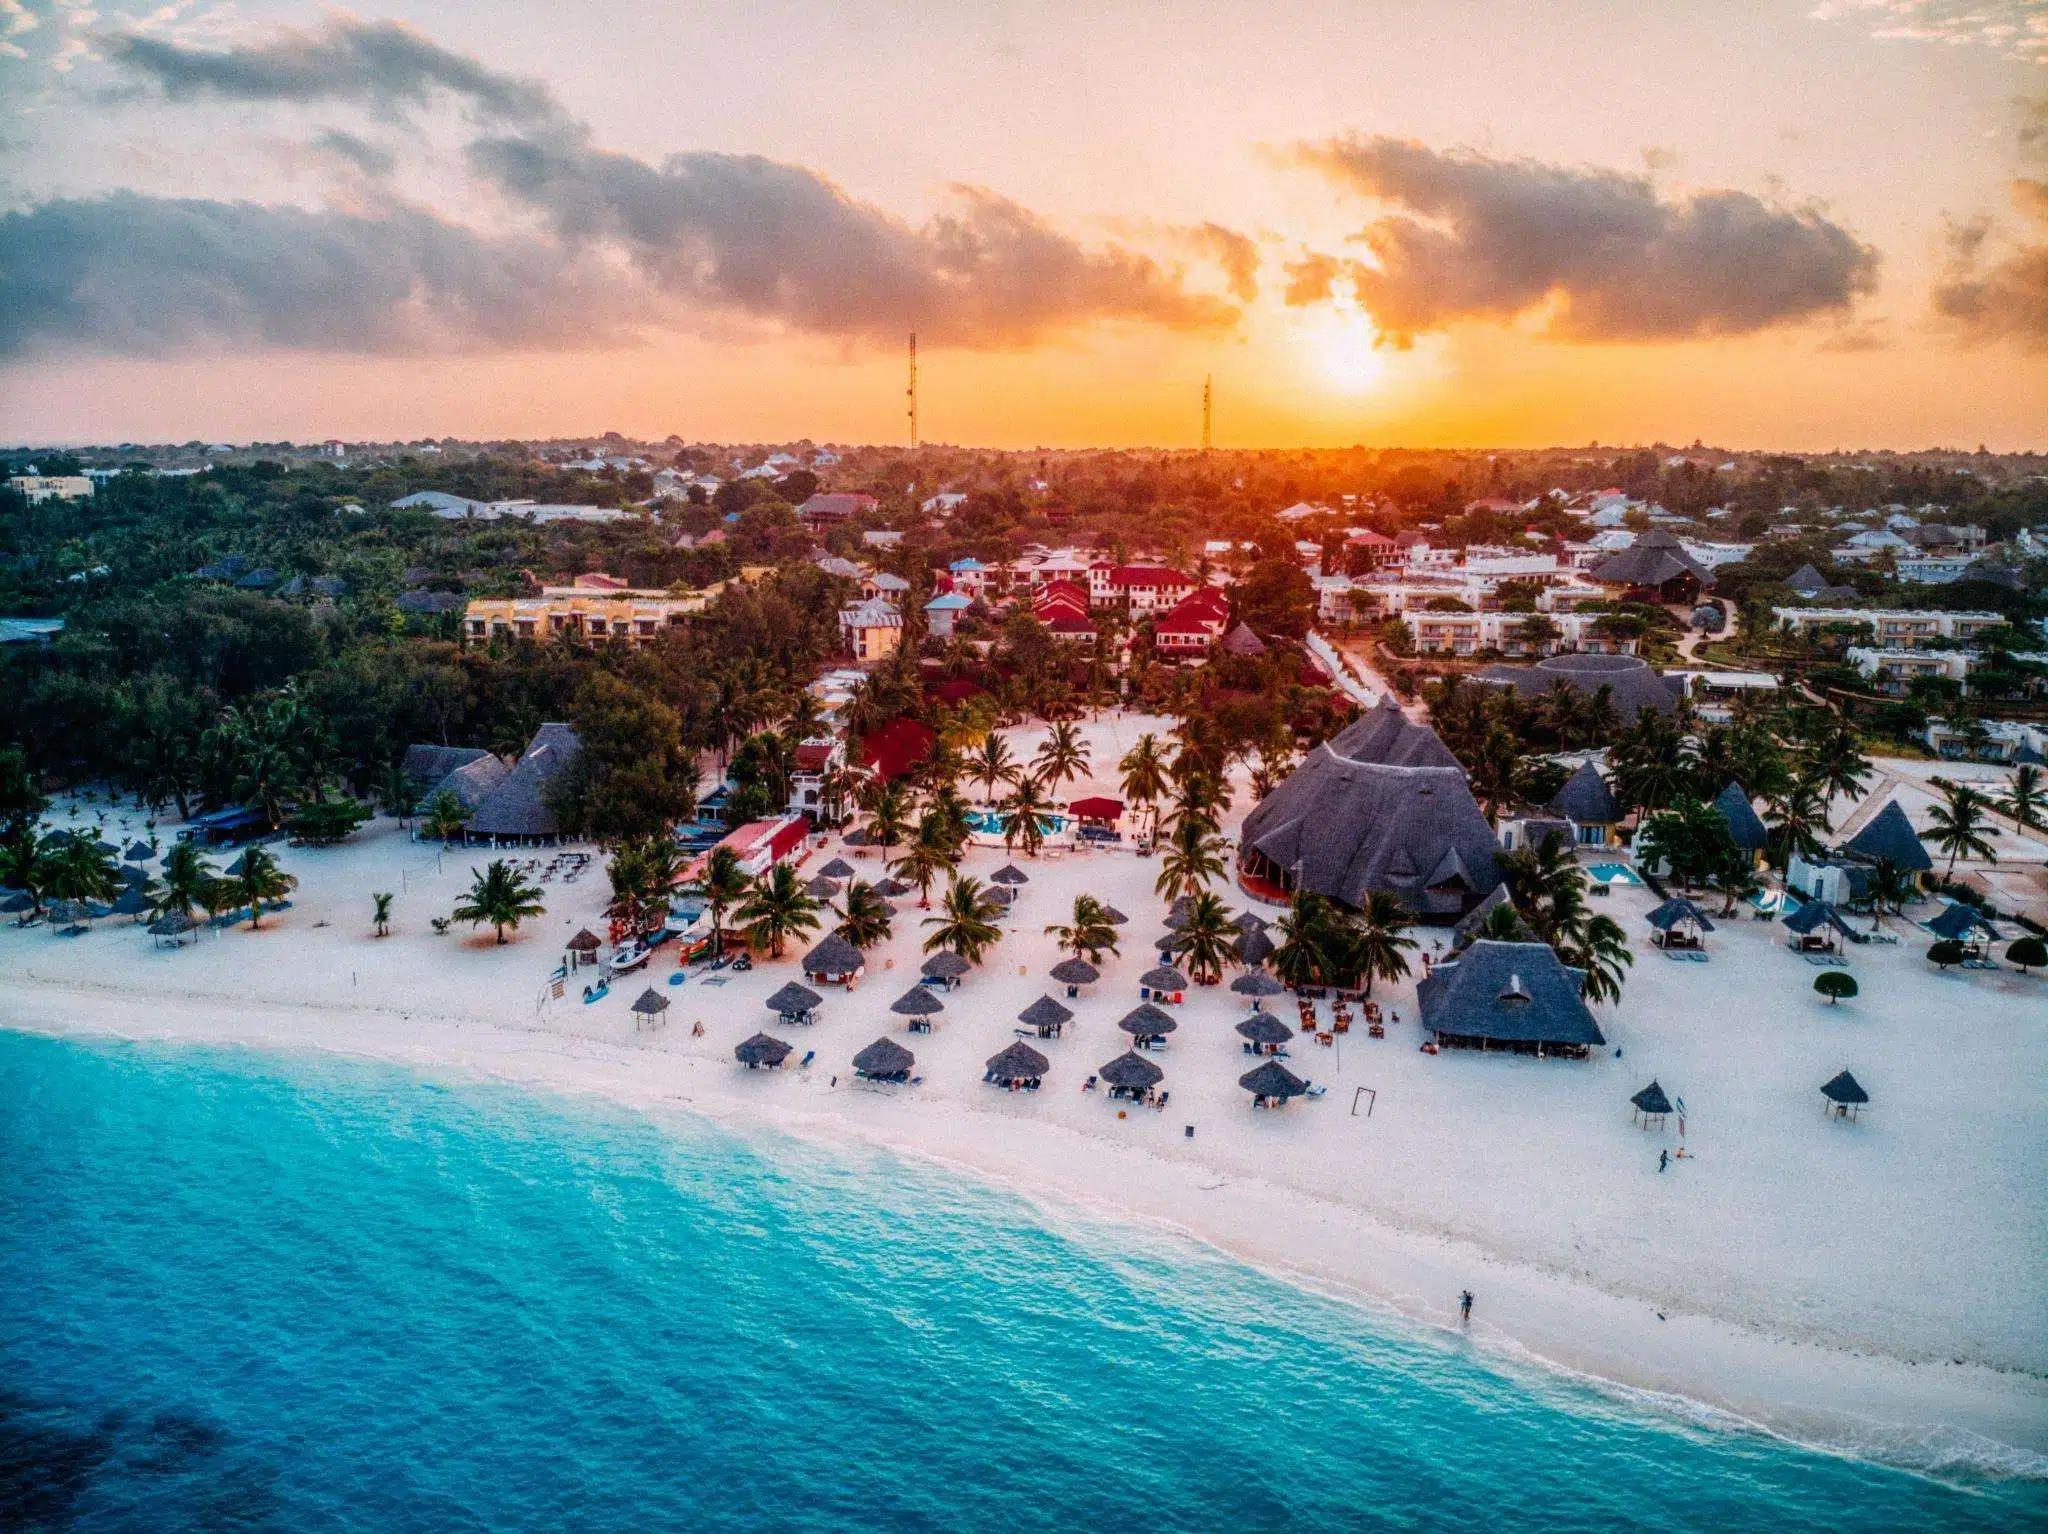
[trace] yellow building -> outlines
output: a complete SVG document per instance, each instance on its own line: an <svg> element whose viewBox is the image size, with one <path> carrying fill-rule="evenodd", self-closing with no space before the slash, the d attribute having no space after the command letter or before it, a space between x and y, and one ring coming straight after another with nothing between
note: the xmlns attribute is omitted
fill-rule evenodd
<svg viewBox="0 0 2048 1534"><path fill-rule="evenodd" d="M84 475L51 476L37 475L16 475L9 478L9 487L24 495L31 504L55 500L72 500L89 498L93 491L92 481Z"/></svg>
<svg viewBox="0 0 2048 1534"><path fill-rule="evenodd" d="M663 592L628 590L603 592L557 588L536 598L472 599L465 612L464 641L481 644L500 637L546 641L565 637L580 642L628 641L640 648L652 643L662 631L681 628L708 608L708 597L701 592L678 596Z"/></svg>

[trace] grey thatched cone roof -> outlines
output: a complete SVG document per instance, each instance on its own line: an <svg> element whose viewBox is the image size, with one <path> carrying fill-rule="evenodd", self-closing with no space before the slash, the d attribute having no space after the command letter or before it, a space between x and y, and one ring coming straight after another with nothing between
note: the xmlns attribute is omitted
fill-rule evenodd
<svg viewBox="0 0 2048 1534"><path fill-rule="evenodd" d="M1869 1096L1849 1071L1845 1069L1820 1087L1821 1092L1830 1102L1847 1106L1856 1106L1866 1104L1870 1101Z"/></svg>
<svg viewBox="0 0 2048 1534"><path fill-rule="evenodd" d="M602 946L601 940L586 928L578 931L565 945L569 950L577 952L596 952Z"/></svg>
<svg viewBox="0 0 2048 1534"><path fill-rule="evenodd" d="M81 922L91 914L85 902L69 899L59 899L51 902L47 908L52 922L63 923Z"/></svg>
<svg viewBox="0 0 2048 1534"><path fill-rule="evenodd" d="M1751 853L1761 852L1768 847L1768 830L1755 812L1747 792L1738 782L1731 781L1713 801L1712 807L1721 813L1737 846Z"/></svg>
<svg viewBox="0 0 2048 1534"><path fill-rule="evenodd" d="M35 903L34 897L26 892L18 892L6 897L4 901L0 901L0 913L14 914L33 910Z"/></svg>
<svg viewBox="0 0 2048 1534"><path fill-rule="evenodd" d="M1704 932L1715 931L1714 924L1704 911L1687 898L1678 896L1666 900L1647 914L1646 919L1650 925L1660 931L1666 932L1683 922L1691 921Z"/></svg>
<svg viewBox="0 0 2048 1534"><path fill-rule="evenodd" d="M1136 1037L1158 1037L1175 1031L1178 1025L1173 1017L1148 1002L1134 1009L1119 1020L1117 1027Z"/></svg>
<svg viewBox="0 0 2048 1534"><path fill-rule="evenodd" d="M808 881L804 887L807 894L817 900L828 900L839 894L839 885L832 879L821 874Z"/></svg>
<svg viewBox="0 0 2048 1534"><path fill-rule="evenodd" d="M1047 996L1042 996L1018 1013L1018 1020L1032 1027L1062 1026L1073 1018L1074 1014L1058 1002Z"/></svg>
<svg viewBox="0 0 2048 1534"><path fill-rule="evenodd" d="M1804 902L1797 910L1783 918L1783 924L1793 932L1802 936L1812 933L1824 925L1830 925L1843 934L1849 934L1852 930L1832 903L1818 900Z"/></svg>
<svg viewBox="0 0 2048 1534"><path fill-rule="evenodd" d="M1269 923L1252 911L1246 910L1239 913L1234 919L1234 924L1241 933L1264 932L1268 931Z"/></svg>
<svg viewBox="0 0 2048 1534"><path fill-rule="evenodd" d="M1888 860L1905 872L1914 873L1930 871L1934 863L1897 800L1893 798L1876 816L1845 844L1843 850L1874 862L1880 859Z"/></svg>
<svg viewBox="0 0 2048 1534"><path fill-rule="evenodd" d="M1080 957L1071 957L1052 967L1050 977L1061 983L1075 986L1095 984L1100 978L1100 971L1093 965Z"/></svg>
<svg viewBox="0 0 2048 1534"><path fill-rule="evenodd" d="M934 1015L944 1011L943 1003L926 987L920 984L914 986L890 1005L890 1010L899 1015L916 1017Z"/></svg>
<svg viewBox="0 0 2048 1534"><path fill-rule="evenodd" d="M1268 1060L1240 1077L1238 1084L1256 1097L1284 1099L1300 1095L1308 1091L1307 1083L1295 1075L1276 1060Z"/></svg>
<svg viewBox="0 0 2048 1534"><path fill-rule="evenodd" d="M997 885L987 889L983 895L982 902L985 908L1004 908L1013 904L1016 898L1016 889L1007 886Z"/></svg>
<svg viewBox="0 0 2048 1534"><path fill-rule="evenodd" d="M1281 982L1269 975L1255 971L1239 977L1231 983L1230 989L1238 994L1256 998L1281 994L1286 988Z"/></svg>
<svg viewBox="0 0 2048 1534"><path fill-rule="evenodd" d="M926 976L951 980L961 978L971 972L973 965L962 956L949 950L941 950L928 957L921 966L921 972Z"/></svg>
<svg viewBox="0 0 2048 1534"><path fill-rule="evenodd" d="M1177 932L1187 925L1191 904L1189 897L1183 896L1178 898L1172 903L1164 920L1164 924L1169 931Z"/></svg>
<svg viewBox="0 0 2048 1534"><path fill-rule="evenodd" d="M837 880L844 880L854 876L857 870L842 858L835 857L819 870L820 876Z"/></svg>
<svg viewBox="0 0 2048 1534"><path fill-rule="evenodd" d="M1644 708L1666 715L1675 714L1679 699L1678 684L1666 678L1637 656L1567 652L1527 666L1496 664L1483 668L1475 677L1479 682L1512 687L1519 695L1532 700L1561 681L1586 697L1594 697L1603 686L1608 689L1612 703L1621 717L1632 722Z"/></svg>
<svg viewBox="0 0 2048 1534"><path fill-rule="evenodd" d="M466 827L473 836L550 836L558 833L558 825L547 803L547 789L580 758L583 749L580 734L566 722L543 723L517 764L493 792L477 806Z"/></svg>
<svg viewBox="0 0 2048 1534"><path fill-rule="evenodd" d="M1112 925L1119 926L1127 924L1131 918L1113 906L1105 906L1103 912L1104 919Z"/></svg>
<svg viewBox="0 0 2048 1534"><path fill-rule="evenodd" d="M1657 1080L1653 1079L1651 1083L1629 1099L1635 1109L1647 1115L1668 1115L1674 1110L1669 1098Z"/></svg>
<svg viewBox="0 0 2048 1534"><path fill-rule="evenodd" d="M1982 930L1992 942L1999 940L2000 934L1994 924L1980 912L1958 901L1950 901L1939 914L1925 923L1927 929L1938 937L1946 939L1960 939L1972 932Z"/></svg>
<svg viewBox="0 0 2048 1534"><path fill-rule="evenodd" d="M892 876L877 882L874 887L877 893L885 897L900 897L914 891L916 886Z"/></svg>
<svg viewBox="0 0 2048 1534"><path fill-rule="evenodd" d="M767 1009L785 1016L801 1016L822 1004L822 996L799 983L793 981L787 983L766 999L764 1004Z"/></svg>
<svg viewBox="0 0 2048 1534"><path fill-rule="evenodd" d="M1547 809L1578 824L1612 824L1624 818L1621 807L1598 769L1590 760L1580 765L1548 804Z"/></svg>
<svg viewBox="0 0 2048 1534"><path fill-rule="evenodd" d="M1593 579L1602 583L1635 586L1659 586L1681 574L1691 574L1704 586L1715 585L1714 573L1688 553L1673 535L1661 529L1653 529L1642 534L1629 546L1594 566L1590 572Z"/></svg>
<svg viewBox="0 0 2048 1534"><path fill-rule="evenodd" d="M1505 883L1495 888L1453 927L1449 947L1454 952L1468 945L1493 910L1511 902Z"/></svg>
<svg viewBox="0 0 2048 1534"><path fill-rule="evenodd" d="M1186 977L1178 970L1170 966L1161 966L1148 971L1140 977L1140 984L1152 990L1183 991L1189 986Z"/></svg>
<svg viewBox="0 0 2048 1534"><path fill-rule="evenodd" d="M1139 1091L1151 1088L1163 1079L1164 1072L1158 1065L1132 1052L1126 1052L1101 1067L1098 1072L1100 1079L1108 1085L1130 1091Z"/></svg>
<svg viewBox="0 0 2048 1534"><path fill-rule="evenodd" d="M652 1016L661 1014L668 1010L671 1004L668 998L649 986L633 1004L631 1009L634 1013Z"/></svg>
<svg viewBox="0 0 2048 1534"><path fill-rule="evenodd" d="M885 1079L906 1075L916 1065L913 1052L885 1037L876 1040L853 1057L853 1066L856 1072L864 1076Z"/></svg>
<svg viewBox="0 0 2048 1534"><path fill-rule="evenodd" d="M147 843L138 840L130 844L124 855L124 860L131 862L147 862L156 855Z"/></svg>
<svg viewBox="0 0 2048 1534"><path fill-rule="evenodd" d="M1277 950L1277 946L1265 930L1253 929L1244 932L1232 945L1240 963L1249 969L1255 969L1266 962Z"/></svg>
<svg viewBox="0 0 2048 1534"><path fill-rule="evenodd" d="M110 910L112 914L132 916L138 916L150 909L150 903L140 887L132 886L122 892L111 905Z"/></svg>
<svg viewBox="0 0 2048 1534"><path fill-rule="evenodd" d="M1507 942L1479 938L1452 964L1439 965L1416 986L1423 1027L1448 1036L1523 1043L1595 1046L1606 1042L1582 996L1583 972L1564 965L1552 948L1540 942Z"/></svg>
<svg viewBox="0 0 2048 1534"><path fill-rule="evenodd" d="M1267 653L1267 645L1248 624L1240 621L1220 640L1220 648L1226 653L1245 656L1255 656Z"/></svg>
<svg viewBox="0 0 2048 1534"><path fill-rule="evenodd" d="M864 959L859 949L846 939L835 933L825 937L802 959L803 972L813 975L842 975L851 974L864 967Z"/></svg>
<svg viewBox="0 0 2048 1534"><path fill-rule="evenodd" d="M1024 872L1013 864L1007 864L990 876L993 883L1001 885L1021 885L1029 882L1028 877Z"/></svg>
<svg viewBox="0 0 2048 1534"><path fill-rule="evenodd" d="M198 921L187 913L173 910L150 924L147 930L154 936L180 936L199 927Z"/></svg>
<svg viewBox="0 0 2048 1534"><path fill-rule="evenodd" d="M1284 1043L1293 1037L1294 1031L1272 1014L1261 1011L1236 1024L1236 1031L1245 1038L1256 1044L1266 1046Z"/></svg>
<svg viewBox="0 0 2048 1534"><path fill-rule="evenodd" d="M1042 1080L1049 1070L1049 1062L1046 1057L1019 1040L1008 1046L986 1062L984 1081L1000 1084L1007 1084L1015 1081Z"/></svg>
<svg viewBox="0 0 2048 1534"><path fill-rule="evenodd" d="M735 1056L738 1062L751 1068L759 1066L776 1066L782 1063L792 1051L792 1046L765 1033L757 1033L735 1047Z"/></svg>
<svg viewBox="0 0 2048 1534"><path fill-rule="evenodd" d="M1180 938L1178 933L1170 931L1154 942L1155 950L1164 958L1171 958L1180 946Z"/></svg>

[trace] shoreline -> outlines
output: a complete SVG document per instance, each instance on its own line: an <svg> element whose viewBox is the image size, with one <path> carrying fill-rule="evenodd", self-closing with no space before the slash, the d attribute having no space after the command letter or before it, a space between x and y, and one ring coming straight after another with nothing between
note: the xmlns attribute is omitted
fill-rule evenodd
<svg viewBox="0 0 2048 1534"><path fill-rule="evenodd" d="M2048 1381L2030 1373L1975 1364L1917 1360L1691 1312L1503 1254L1461 1237L1411 1228L1357 1203L1137 1144L930 1093L824 1085L819 1073L742 1073L719 1053L649 1048L387 1004L249 1001L206 992L15 976L0 979L0 1012L9 1028L52 1036L338 1054L418 1070L457 1072L558 1096L591 1096L652 1117L678 1108L735 1131L756 1127L830 1145L852 1141L921 1160L1006 1190L1053 1219L1064 1215L1157 1227L1298 1286L1420 1326L1456 1333L1455 1295L1474 1289L1473 1344L1502 1362L1590 1383L1677 1417L1709 1415L1816 1449L1932 1475L2048 1479Z"/></svg>

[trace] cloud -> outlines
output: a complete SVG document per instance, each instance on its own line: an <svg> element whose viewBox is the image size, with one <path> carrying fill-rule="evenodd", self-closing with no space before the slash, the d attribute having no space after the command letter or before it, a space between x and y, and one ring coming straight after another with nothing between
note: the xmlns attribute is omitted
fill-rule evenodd
<svg viewBox="0 0 2048 1534"><path fill-rule="evenodd" d="M1235 323L1239 311L1220 299L1192 293L1155 261L1121 247L1086 248L1022 206L982 187L955 186L949 208L919 227L852 196L813 170L756 156L698 152L671 156L659 165L592 147L581 129L480 139L467 150L473 170L512 199L542 214L566 246L619 249L654 286L680 300L809 333L852 339L892 339L916 328L939 344L982 348L1024 345L1095 320L1135 321L1179 329L1220 329Z"/></svg>
<svg viewBox="0 0 2048 1534"><path fill-rule="evenodd" d="M0 0L0 33L11 38L37 29L40 24L38 17L21 4L21 0Z"/></svg>
<svg viewBox="0 0 2048 1534"><path fill-rule="evenodd" d="M545 83L499 73L471 58L445 48L400 23L337 17L313 32L279 27L260 43L218 50L197 48L132 31L104 32L97 41L108 61L158 87L172 100L211 98L231 101L311 104L339 101L362 102L387 111L430 104L438 92L465 99L481 119L508 124L533 124L559 117L560 108Z"/></svg>
<svg viewBox="0 0 2048 1534"><path fill-rule="evenodd" d="M397 166L396 156L354 133L338 129L327 129L316 135L312 145L316 151L332 156L363 175L380 179L390 175Z"/></svg>
<svg viewBox="0 0 2048 1534"><path fill-rule="evenodd" d="M172 200L117 193L105 197L61 200L0 216L0 281L9 293L0 310L0 356L61 349L153 356L205 349L285 348L358 353L401 353L579 346L630 339L633 324L659 315L648 295L582 266L548 242L493 240L417 209L393 205L373 217L204 200Z"/></svg>
<svg viewBox="0 0 2048 1534"><path fill-rule="evenodd" d="M1285 304L1291 307L1307 306L1330 298L1338 279L1344 274L1346 263L1326 253L1308 252L1299 259L1286 263L1284 268L1288 281L1283 297Z"/></svg>
<svg viewBox="0 0 2048 1534"><path fill-rule="evenodd" d="M1876 40L1984 46L2007 57L2048 64L2048 0L1820 0L1807 15L1818 22L1861 22Z"/></svg>
<svg viewBox="0 0 2048 1534"><path fill-rule="evenodd" d="M1747 333L1818 316L1843 314L1876 284L1877 252L1814 209L1786 207L1740 191L1710 191L1665 199L1646 176L1438 150L1390 137L1349 137L1296 146L1292 157L1356 192L1403 209L1377 218L1357 236L1373 258L1349 266L1359 299L1394 343L1468 319L1507 321L1549 306L1548 335L1581 341L1664 340Z"/></svg>
<svg viewBox="0 0 2048 1534"><path fill-rule="evenodd" d="M1258 274L1260 259L1257 245L1250 237L1215 222L1205 222L1190 228L1185 232L1193 245L1216 262L1224 272L1232 295L1241 302L1250 303L1256 299L1259 291Z"/></svg>
<svg viewBox="0 0 2048 1534"><path fill-rule="evenodd" d="M2048 349L2048 181L2020 178L2012 183L2013 203L2023 219L2035 226L2041 237L2032 243L2016 240L1998 244L1992 221L1983 218L1953 227L1949 233L1950 260L1947 270L1932 292L1932 304L1940 323L1972 345L2011 340L2031 350ZM2005 254L1990 260L1987 253L2003 247Z"/></svg>

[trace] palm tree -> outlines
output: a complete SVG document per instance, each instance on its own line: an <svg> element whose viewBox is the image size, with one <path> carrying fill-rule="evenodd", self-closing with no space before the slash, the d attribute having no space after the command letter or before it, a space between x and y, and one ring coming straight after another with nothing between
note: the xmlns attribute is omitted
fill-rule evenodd
<svg viewBox="0 0 2048 1534"><path fill-rule="evenodd" d="M1222 837L1199 820L1190 818L1176 824L1170 834L1160 873L1155 881L1155 893L1167 900L1193 895L1204 888L1209 881L1223 877L1226 845Z"/></svg>
<svg viewBox="0 0 2048 1534"><path fill-rule="evenodd" d="M412 782L396 762L388 766L378 784L378 795L387 811L397 818L402 828L410 817L417 798Z"/></svg>
<svg viewBox="0 0 2048 1534"><path fill-rule="evenodd" d="M161 885L151 913L159 917L172 914L191 916L195 908L208 908L208 894L218 881L217 870L201 856L197 847L189 841L181 841L174 844L164 856L160 872Z"/></svg>
<svg viewBox="0 0 2048 1534"><path fill-rule="evenodd" d="M2048 804L2048 793L2044 793L2042 770L2033 764L2020 764L2010 780L2003 807L2024 829L2041 825L2044 802Z"/></svg>
<svg viewBox="0 0 2048 1534"><path fill-rule="evenodd" d="M472 867L473 882L466 898L452 910L452 919L469 922L473 926L487 922L494 926L497 945L504 945L506 927L516 929L522 920L545 913L540 889L518 876L504 859L495 859L481 872Z"/></svg>
<svg viewBox="0 0 2048 1534"><path fill-rule="evenodd" d="M1583 905L1584 875L1563 837L1552 835L1529 847L1499 854L1496 861L1518 908L1545 941L1553 941L1557 924Z"/></svg>
<svg viewBox="0 0 2048 1534"><path fill-rule="evenodd" d="M1784 861L1795 853L1805 856L1817 854L1823 846L1821 839L1831 828L1820 787L1802 776L1794 780L1768 801L1763 819Z"/></svg>
<svg viewBox="0 0 2048 1534"><path fill-rule="evenodd" d="M893 876L917 887L920 893L920 908L930 907L930 888L937 878L952 866L954 850L942 821L936 813L928 812L920 821L917 835L906 844L905 852L887 866Z"/></svg>
<svg viewBox="0 0 2048 1534"><path fill-rule="evenodd" d="M968 758L969 778L983 786L985 798L993 800L997 784L1014 785L1021 773L1021 765L1012 753L1009 743L999 732L991 730L984 738L979 749Z"/></svg>
<svg viewBox="0 0 2048 1534"><path fill-rule="evenodd" d="M1133 747L1120 761L1122 791L1127 801L1150 810L1167 792L1169 782L1166 758L1155 735L1149 732L1140 735Z"/></svg>
<svg viewBox="0 0 2048 1534"><path fill-rule="evenodd" d="M1475 937L1507 942L1526 942L1535 940L1535 935L1514 905L1509 902L1500 904L1491 909L1473 933Z"/></svg>
<svg viewBox="0 0 2048 1534"><path fill-rule="evenodd" d="M1488 730L1478 749L1473 752L1468 763L1470 788L1482 804L1489 826L1497 825L1501 806L1518 799L1528 777L1515 735L1505 725L1493 724Z"/></svg>
<svg viewBox="0 0 2048 1534"><path fill-rule="evenodd" d="M1332 946L1338 936L1336 916L1328 900L1311 892L1296 892L1291 909L1274 923L1282 938L1268 962L1278 979L1297 991L1327 983L1333 974Z"/></svg>
<svg viewBox="0 0 2048 1534"><path fill-rule="evenodd" d="M1033 776L1025 776L1017 784L1010 795L1003 801L1002 807L1007 816L1004 832L1005 847L1011 851L1020 845L1028 856L1036 856L1044 841L1043 818L1051 807L1040 779Z"/></svg>
<svg viewBox="0 0 2048 1534"><path fill-rule="evenodd" d="M922 925L935 929L924 939L923 950L928 953L943 949L957 954L972 964L979 964L987 949L1000 939L1001 931L985 912L986 891L979 880L970 876L955 875L941 901L940 914L923 919Z"/></svg>
<svg viewBox="0 0 2048 1534"><path fill-rule="evenodd" d="M721 845L713 848L692 888L704 901L712 917L714 954L723 954L723 919L726 912L745 898L751 882L733 848Z"/></svg>
<svg viewBox="0 0 2048 1534"><path fill-rule="evenodd" d="M453 790L443 789L436 794L426 807L422 817L422 828L427 835L442 840L445 846L461 833L472 812Z"/></svg>
<svg viewBox="0 0 2048 1534"><path fill-rule="evenodd" d="M1866 888L1878 926L1887 913L1896 914L1917 894L1917 879L1889 858L1879 858L1871 870Z"/></svg>
<svg viewBox="0 0 2048 1534"><path fill-rule="evenodd" d="M251 912L251 931L259 928L262 905L265 901L278 902L298 885L297 877L284 872L273 855L262 846L251 846L245 850L240 861L240 872L234 876L232 881L240 897L249 900Z"/></svg>
<svg viewBox="0 0 2048 1534"><path fill-rule="evenodd" d="M1405 953L1418 945L1401 930L1413 920L1398 898L1384 891L1369 891L1359 912L1346 923L1350 956L1363 980L1365 993L1369 998L1375 978L1396 981L1409 975L1410 967Z"/></svg>
<svg viewBox="0 0 2048 1534"><path fill-rule="evenodd" d="M1224 967L1234 956L1233 944L1239 933L1221 897L1202 889L1190 897L1183 913L1183 923L1176 934L1172 952L1187 964L1190 976L1197 984L1211 985L1219 982Z"/></svg>
<svg viewBox="0 0 2048 1534"><path fill-rule="evenodd" d="M876 779L870 791L866 808L870 817L866 832L869 838L881 843L886 858L890 849L905 838L910 829L910 800L907 790L898 782Z"/></svg>
<svg viewBox="0 0 2048 1534"><path fill-rule="evenodd" d="M807 891L790 863L779 863L753 882L735 914L744 929L747 941L756 951L766 950L772 958L781 958L789 938L806 935L820 926L819 904Z"/></svg>
<svg viewBox="0 0 2048 1534"><path fill-rule="evenodd" d="M388 936L391 912L394 893L373 893L373 920L376 936L380 938Z"/></svg>
<svg viewBox="0 0 2048 1534"><path fill-rule="evenodd" d="M1825 793L1827 798L1846 797L1853 803L1865 793L1864 782L1873 770L1870 761L1862 754L1857 733L1847 721L1838 717L1817 736L1809 754L1804 775Z"/></svg>
<svg viewBox="0 0 2048 1534"><path fill-rule="evenodd" d="M1115 955L1119 952L1119 941L1115 925L1110 921L1104 904L1093 895L1082 895L1075 898L1071 921L1066 924L1049 924L1044 929L1046 934L1055 936L1060 949L1098 965L1104 953Z"/></svg>
<svg viewBox="0 0 2048 1534"><path fill-rule="evenodd" d="M1568 966L1584 971L1583 994L1588 1001L1619 1001L1624 969L1633 964L1633 955L1627 944L1623 929L1611 918L1604 915L1592 915L1575 924L1572 931L1556 945L1559 956Z"/></svg>
<svg viewBox="0 0 2048 1534"><path fill-rule="evenodd" d="M840 919L834 932L862 951L892 936L892 919L886 902L870 883L856 878L848 887L834 912Z"/></svg>
<svg viewBox="0 0 2048 1534"><path fill-rule="evenodd" d="M1997 861L1994 847L1987 835L1984 814L1987 800L1978 791L1968 786L1944 782L1940 784L1945 803L1930 808L1927 834L1949 857L1947 877L1952 879L1959 856L1968 855L1990 862Z"/></svg>
<svg viewBox="0 0 2048 1534"><path fill-rule="evenodd" d="M1055 788L1082 775L1090 763L1090 749L1080 737L1076 726L1072 722L1062 721L1052 725L1047 740L1042 743L1033 760L1034 772L1047 787Z"/></svg>
<svg viewBox="0 0 2048 1534"><path fill-rule="evenodd" d="M76 834L51 848L46 843L39 860L44 866L41 892L57 899L102 902L111 900L120 893L123 883L115 858L90 837Z"/></svg>

